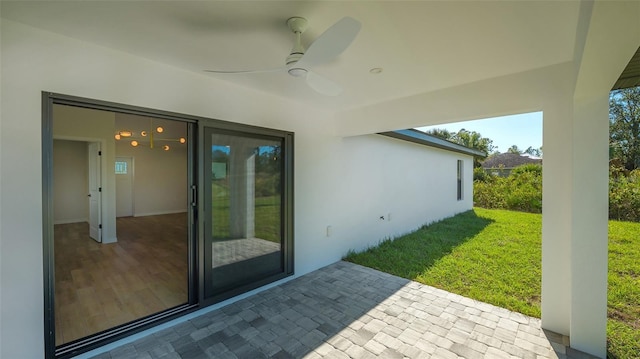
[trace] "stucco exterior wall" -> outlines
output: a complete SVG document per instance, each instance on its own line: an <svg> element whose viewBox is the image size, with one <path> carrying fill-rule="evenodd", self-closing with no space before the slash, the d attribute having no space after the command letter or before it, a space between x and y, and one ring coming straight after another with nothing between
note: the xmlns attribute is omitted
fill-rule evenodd
<svg viewBox="0 0 640 359"><path fill-rule="evenodd" d="M312 191L296 191L296 215L300 214L302 218L296 218L296 271L304 273L341 258L349 249L360 250L376 244L382 239L396 237L418 228L422 225L471 209L472 205L472 157L407 142L378 135L367 135L354 137L319 139L313 146L316 150L309 160L296 159L296 185L307 183L312 187ZM456 179L458 158L464 161L464 177L463 200L457 201ZM331 236L327 236L327 226L331 227ZM316 213L319 217L306 215Z"/></svg>
<svg viewBox="0 0 640 359"><path fill-rule="evenodd" d="M2 177L0 212L0 285L1 289L0 340L2 358L41 358L44 352L42 223L41 92L47 91L291 131L295 132L295 255L296 275L301 275L340 259L350 249L361 249L382 239L405 233L422 225L472 208L472 158L376 135L341 138L334 134L333 115L320 109L289 101L271 94L260 93L201 75L50 33L3 19L1 25L1 82L2 102L0 129L0 170ZM465 161L464 201L456 201L456 165L458 158ZM332 234L327 238L327 226L331 226Z"/></svg>

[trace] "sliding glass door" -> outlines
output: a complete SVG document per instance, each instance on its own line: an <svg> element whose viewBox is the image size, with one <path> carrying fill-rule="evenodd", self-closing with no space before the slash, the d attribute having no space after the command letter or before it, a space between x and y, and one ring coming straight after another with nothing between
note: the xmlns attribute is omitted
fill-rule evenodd
<svg viewBox="0 0 640 359"><path fill-rule="evenodd" d="M290 150L292 139L290 134L270 130L254 129L239 131L224 129L206 128L204 134L204 184L204 255L205 259L204 294L206 299L220 300L280 278L292 273L291 222L291 159Z"/></svg>
<svg viewBox="0 0 640 359"><path fill-rule="evenodd" d="M175 116L158 111L56 94L43 93L43 229L45 302L45 358L71 357L123 336L198 308L196 233L195 165L195 120Z"/></svg>
<svg viewBox="0 0 640 359"><path fill-rule="evenodd" d="M42 167L43 177L43 203L44 333L46 358L68 358L134 333L293 274L293 133L59 94L43 93Z"/></svg>

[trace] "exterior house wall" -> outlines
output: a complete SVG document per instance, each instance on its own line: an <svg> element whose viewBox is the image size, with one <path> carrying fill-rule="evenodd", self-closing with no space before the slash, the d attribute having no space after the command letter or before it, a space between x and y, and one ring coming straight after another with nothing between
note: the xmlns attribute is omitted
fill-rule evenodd
<svg viewBox="0 0 640 359"><path fill-rule="evenodd" d="M469 156L432 148L378 135L366 135L357 137L335 138L314 145L318 150L311 161L297 161L296 184L307 181L312 182L315 190L307 193L296 192L296 215L314 211L305 205L320 207L321 218L296 218L296 270L306 272L341 258L348 250L360 250L376 244L382 239L396 237L418 228L424 224L448 217L472 208L472 194L473 158ZM457 159L464 160L464 177L463 200L456 201ZM310 197L308 201L299 202L299 196ZM327 226L331 227L331 235L327 237ZM305 237L316 238L306 242Z"/></svg>
<svg viewBox="0 0 640 359"><path fill-rule="evenodd" d="M41 91L47 91L286 130L295 132L295 275L301 275L340 259L348 249L360 249L386 238L407 232L426 223L472 208L471 158L375 135L341 138L333 133L333 115L320 109L289 101L271 94L262 93L123 53L43 31L3 19L1 25L2 80L1 87L3 105L0 111L0 170L2 177L0 212L0 302L0 358L41 358L44 351L42 222ZM456 201L456 161L464 159L466 179L464 201ZM333 226L333 235L327 238L327 226Z"/></svg>

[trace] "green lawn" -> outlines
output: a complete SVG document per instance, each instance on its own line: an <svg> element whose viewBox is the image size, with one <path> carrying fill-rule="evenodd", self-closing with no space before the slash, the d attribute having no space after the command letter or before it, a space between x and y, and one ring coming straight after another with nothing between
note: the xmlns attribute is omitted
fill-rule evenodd
<svg viewBox="0 0 640 359"><path fill-rule="evenodd" d="M541 266L541 215L509 211L478 208L430 225L392 241L383 241L379 246L360 253L349 253L345 260L360 264L528 315L540 318ZM609 308L608 335L610 358L640 358L640 237L640 223L619 222L611 221L610 225L609 262Z"/></svg>
<svg viewBox="0 0 640 359"><path fill-rule="evenodd" d="M255 197L255 237L278 243L281 241L280 224L281 209L280 202L280 196L275 196ZM213 182L212 187L212 211L213 237L217 239L228 239L230 230L230 207L229 203L230 199L227 187Z"/></svg>
<svg viewBox="0 0 640 359"><path fill-rule="evenodd" d="M609 221L609 266L608 281L609 285L608 298L608 315L609 319L607 329L610 354L615 354L614 358L640 358L640 227L640 223L629 222Z"/></svg>

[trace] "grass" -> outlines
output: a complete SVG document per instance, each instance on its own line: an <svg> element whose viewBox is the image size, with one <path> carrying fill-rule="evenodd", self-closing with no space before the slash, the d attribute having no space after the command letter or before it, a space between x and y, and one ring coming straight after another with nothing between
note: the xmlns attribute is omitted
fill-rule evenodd
<svg viewBox="0 0 640 359"><path fill-rule="evenodd" d="M280 202L282 197L278 196L270 196L266 197L260 197L256 198L255 207L255 234L257 238L261 238L273 242L280 243L281 239L281 229L280 225L281 209Z"/></svg>
<svg viewBox="0 0 640 359"><path fill-rule="evenodd" d="M608 324L607 329L609 349L612 358L640 358L640 236L640 223L609 221L609 267L608 280L609 284L608 299Z"/></svg>
<svg viewBox="0 0 640 359"><path fill-rule="evenodd" d="M254 211L255 219L255 237L278 243L281 241L280 226L281 207L280 204L280 196L255 197ZM230 236L230 202L229 191L226 186L221 185L214 182L212 185L212 211L213 237L217 239L228 239Z"/></svg>
<svg viewBox="0 0 640 359"><path fill-rule="evenodd" d="M541 269L541 215L511 211L475 209L427 226L392 241L386 240L378 246L359 253L350 252L344 259L360 264L478 300L486 302L531 316L540 317ZM609 358L640 358L640 239L637 235L640 231L640 223L610 221L609 240L608 344Z"/></svg>

